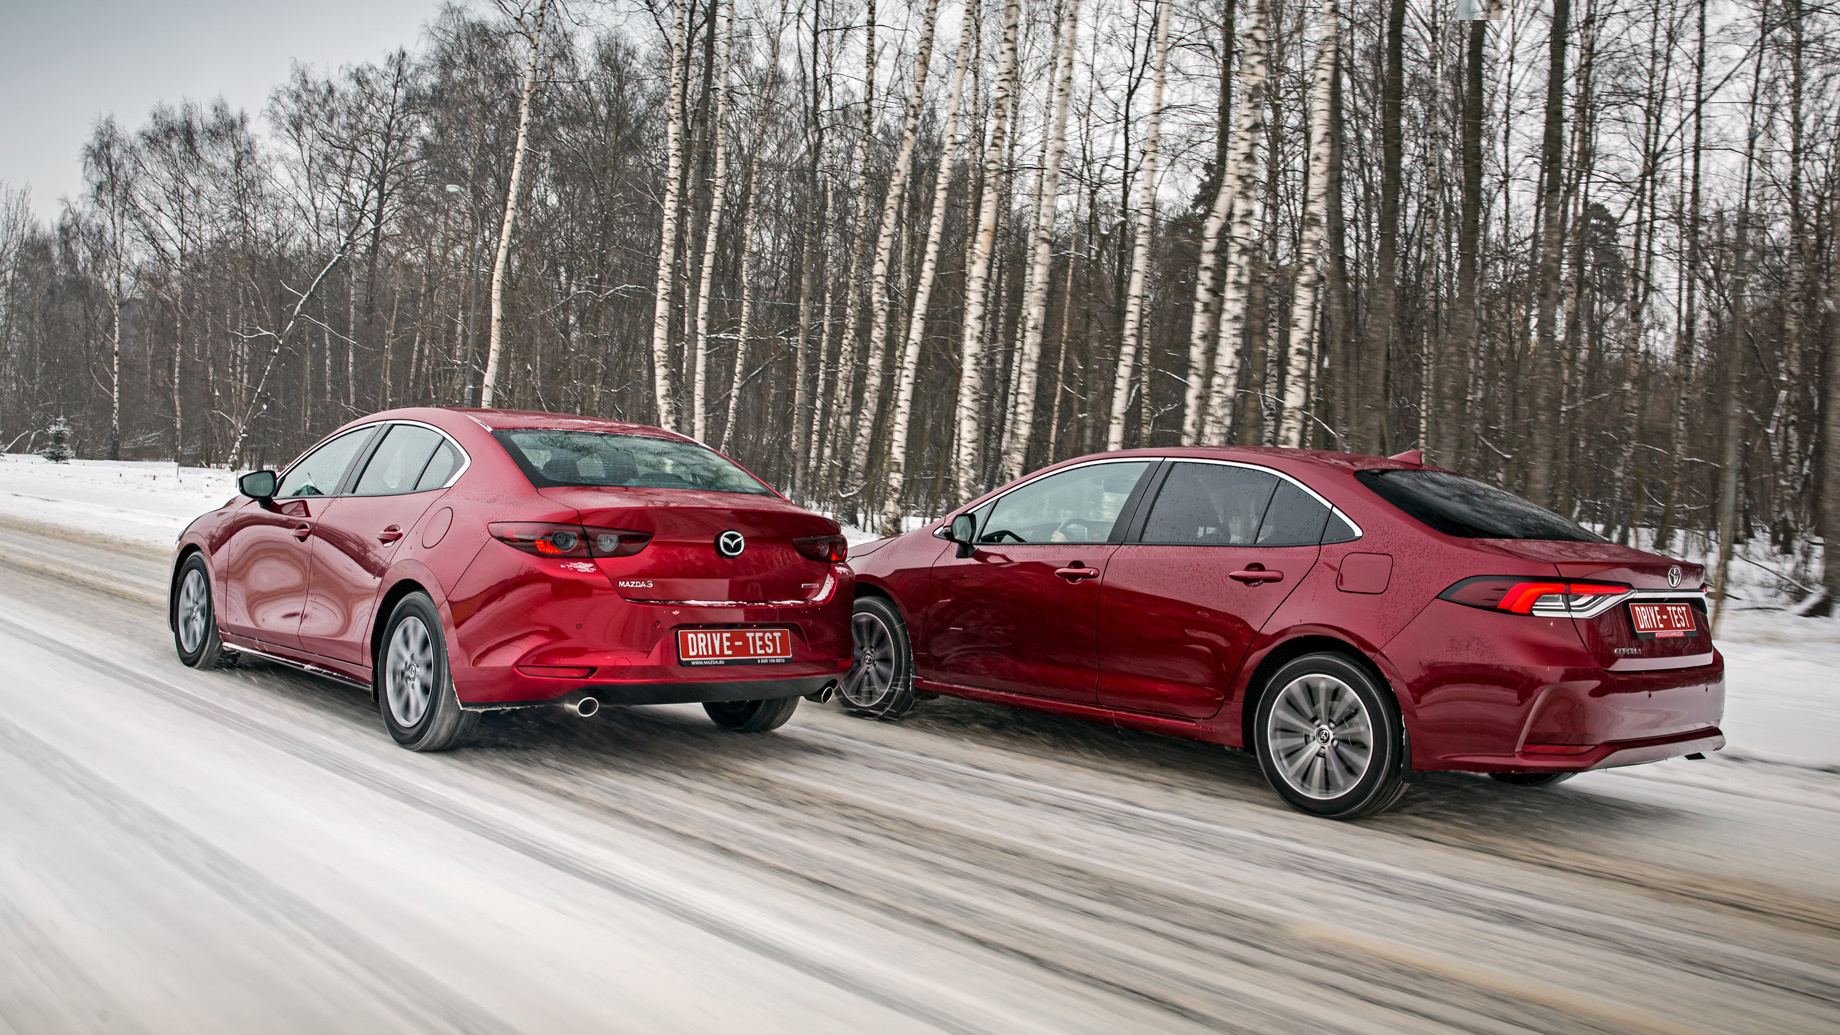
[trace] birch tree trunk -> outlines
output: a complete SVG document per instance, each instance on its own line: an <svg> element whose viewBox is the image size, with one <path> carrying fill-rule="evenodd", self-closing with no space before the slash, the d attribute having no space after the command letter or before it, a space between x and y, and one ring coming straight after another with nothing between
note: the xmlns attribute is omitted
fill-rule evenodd
<svg viewBox="0 0 1840 1035"><path fill-rule="evenodd" d="M1251 270L1256 257L1253 222L1256 214L1257 148L1265 127L1269 38L1265 0L1256 0L1248 7L1246 28L1247 44L1240 71L1240 117L1228 172L1232 187L1228 221L1226 262L1219 328L1214 344L1215 354L1207 392L1190 444L1219 443L1231 425L1231 404L1236 385L1238 351L1246 329Z"/></svg>
<svg viewBox="0 0 1840 1035"><path fill-rule="evenodd" d="M1337 56L1340 32L1337 0L1323 0L1320 16L1321 36L1314 71L1309 166L1291 321L1291 341L1286 372L1284 405L1279 444L1299 449L1304 445L1310 418L1308 389L1311 360L1314 355L1317 299L1322 278L1317 267L1324 229L1332 128L1330 96L1338 65Z"/></svg>
<svg viewBox="0 0 1840 1035"><path fill-rule="evenodd" d="M869 452L881 403L890 305L888 286L890 261L897 229L898 211L906 190L925 96L924 92L933 45L939 0L927 0L901 141L878 225L876 249L870 273L871 307L871 328L862 402L855 414L852 448L842 459L845 471L850 473L850 491L859 491L871 465Z"/></svg>
<svg viewBox="0 0 1840 1035"><path fill-rule="evenodd" d="M510 243L519 206L523 173L527 156L532 106L540 61L544 26L550 0L539 0L533 23L526 31L521 15L518 19L519 28L529 39L529 50L520 100L518 129L514 149L512 171L491 280L491 301L488 356L482 385L481 405L487 409L493 406L502 353L504 279L508 263Z"/></svg>
<svg viewBox="0 0 1840 1035"><path fill-rule="evenodd" d="M676 244L681 204L680 181L684 165L683 138L685 111L683 95L688 69L689 0L678 0L678 16L672 43L672 66L666 143L667 157L660 249L657 266L651 348L654 386L659 426L679 431L680 411L670 369L669 332L676 262Z"/></svg>
<svg viewBox="0 0 1840 1035"><path fill-rule="evenodd" d="M731 384L727 399L727 410L718 447L723 448L734 439L745 372L754 298L753 278L756 250L752 243L759 207L755 202L762 156L765 146L767 124L776 94L781 42L788 10L788 0L781 0L780 12L770 42L766 85L759 100L753 128L754 151L751 155L742 201L745 214L740 239L743 257L741 271L742 302L736 337L736 349Z"/></svg>
<svg viewBox="0 0 1840 1035"><path fill-rule="evenodd" d="M1060 34L1057 75L1047 149L1038 185L1036 209L1031 226L1027 252L1030 262L1023 308L1025 324L1018 362L1014 417L1004 436L998 482L1017 479L1024 471L1035 418L1038 372L1047 312L1060 170L1063 160L1076 54L1080 0L1066 0L1057 30Z"/></svg>
<svg viewBox="0 0 1840 1035"><path fill-rule="evenodd" d="M1449 343L1441 363L1444 372L1441 380L1447 392L1455 392L1462 372L1458 357L1474 357L1476 350L1478 263L1483 163L1481 141L1484 94L1483 65L1488 22L1479 19L1468 22L1460 135L1460 159L1462 183L1457 241L1458 247L1456 298L1450 322ZM1456 464L1461 436L1460 408L1453 408L1437 439L1430 444L1436 462L1446 467Z"/></svg>
<svg viewBox="0 0 1840 1035"><path fill-rule="evenodd" d="M844 287L846 293L842 337L838 346L839 364L831 368L836 381L832 403L848 409L854 394L854 374L860 325L865 245L870 231L861 228L870 207L870 164L876 125L875 95L877 58L875 39L876 25L876 0L869 0L866 7L865 75L863 101L863 117L856 165L857 187L854 217L859 228L850 242L850 257ZM848 463L848 456L840 457L842 436L853 431L858 414L849 419L837 419L838 414L833 413L824 440L825 455L833 460L832 487L843 488L846 473L839 465Z"/></svg>
<svg viewBox="0 0 1840 1035"><path fill-rule="evenodd" d="M892 535L901 531L902 500L908 451L907 447L920 351L924 340L927 311L935 281L946 216L946 204L958 147L956 138L963 99L964 79L978 25L979 0L966 0L941 137L943 149L936 172L924 255L915 285L904 348L896 372L896 394L890 423L888 460L884 469L885 496L881 518L881 534Z"/></svg>
<svg viewBox="0 0 1840 1035"><path fill-rule="evenodd" d="M701 264L695 322L693 381L690 395L692 407L692 437L703 442L707 435L707 406L709 312L720 226L724 210L727 173L726 137L722 130L728 93L727 89L734 24L734 7L729 0L726 30L717 41L715 95L709 132L714 138L714 165L711 183L711 200ZM715 15L720 16L720 0Z"/></svg>
<svg viewBox="0 0 1840 1035"><path fill-rule="evenodd" d="M985 151L982 196L979 207L977 228L967 275L965 320L961 345L961 368L956 410L957 439L954 465L957 490L963 498L974 495L983 482L979 466L984 400L986 390L983 345L988 303L987 296L994 247L1003 158L1007 139L1009 99L1017 56L1019 0L1007 0L1002 44L998 64L998 76L992 102L992 125Z"/></svg>
<svg viewBox="0 0 1840 1035"><path fill-rule="evenodd" d="M1108 450L1122 449L1131 387L1141 349L1141 332L1148 271L1148 256L1153 225L1163 100L1167 67L1170 0L1160 0L1156 8L1151 107L1140 177L1135 236L1107 441Z"/></svg>
<svg viewBox="0 0 1840 1035"><path fill-rule="evenodd" d="M1532 358L1532 426L1529 440L1525 496L1543 506L1552 503L1554 456L1559 415L1556 411L1556 332L1563 230L1563 162L1566 34L1569 30L1570 0L1555 0L1551 25L1541 173L1542 186L1541 213L1542 226L1537 271L1536 337Z"/></svg>

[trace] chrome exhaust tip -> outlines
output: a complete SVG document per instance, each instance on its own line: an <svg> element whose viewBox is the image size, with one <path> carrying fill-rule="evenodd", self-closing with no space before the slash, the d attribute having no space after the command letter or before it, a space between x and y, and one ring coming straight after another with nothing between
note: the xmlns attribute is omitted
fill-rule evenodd
<svg viewBox="0 0 1840 1035"><path fill-rule="evenodd" d="M838 681L833 679L826 683L820 690L805 696L805 699L820 704L828 702L834 695L839 685Z"/></svg>
<svg viewBox="0 0 1840 1035"><path fill-rule="evenodd" d="M587 718L597 713L600 707L596 698L589 696L584 696L566 707L580 717Z"/></svg>

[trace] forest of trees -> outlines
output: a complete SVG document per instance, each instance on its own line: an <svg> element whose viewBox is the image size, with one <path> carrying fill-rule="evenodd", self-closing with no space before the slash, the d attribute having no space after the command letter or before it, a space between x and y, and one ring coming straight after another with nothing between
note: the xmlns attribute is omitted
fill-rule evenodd
<svg viewBox="0 0 1840 1035"><path fill-rule="evenodd" d="M1618 538L1698 551L1755 539L1781 552L1781 570L1840 587L1840 507L1840 10L1792 0L912 0L501 0L435 12L414 46L336 71L298 66L258 113L190 101L98 121L80 157L85 190L56 208L0 184L0 448L30 450L56 416L70 420L81 456L243 465L280 463L344 421L388 406L469 404L579 412L671 426L728 452L792 496L872 527L941 508L1023 471L1083 452L1156 443L1260 443L1383 453L1423 447L1430 461L1504 485Z"/></svg>

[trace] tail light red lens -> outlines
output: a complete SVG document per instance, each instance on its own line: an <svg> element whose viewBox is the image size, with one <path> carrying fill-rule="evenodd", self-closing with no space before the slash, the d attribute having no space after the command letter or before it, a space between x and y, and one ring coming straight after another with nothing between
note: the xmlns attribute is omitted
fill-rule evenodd
<svg viewBox="0 0 1840 1035"><path fill-rule="evenodd" d="M800 554L815 561L830 563L841 563L848 559L848 540L842 535L822 535L794 539L794 545Z"/></svg>
<svg viewBox="0 0 1840 1035"><path fill-rule="evenodd" d="M1482 609L1516 614L1554 617L1588 615L1600 613L1633 591L1628 585L1607 582L1534 580L1508 576L1480 576L1462 580L1439 594L1440 599Z"/></svg>
<svg viewBox="0 0 1840 1035"><path fill-rule="evenodd" d="M572 524L525 522L495 522L488 526L493 537L518 550L540 556L560 558L616 557L636 554L650 542L651 534L618 529L590 528Z"/></svg>

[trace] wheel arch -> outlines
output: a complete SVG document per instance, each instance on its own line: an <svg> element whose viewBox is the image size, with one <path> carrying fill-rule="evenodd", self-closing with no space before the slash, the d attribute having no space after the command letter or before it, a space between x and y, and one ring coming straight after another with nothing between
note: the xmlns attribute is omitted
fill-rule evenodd
<svg viewBox="0 0 1840 1035"><path fill-rule="evenodd" d="M1323 632L1308 632L1286 639L1267 649L1244 684L1239 714L1241 743L1245 750L1256 754L1256 738L1251 735L1258 705L1272 676L1285 665L1303 656L1319 653L1337 654L1356 664L1373 679L1377 687L1391 699L1399 713L1402 729L1407 729L1407 713L1393 682L1375 659L1351 641ZM1410 735L1407 731L1406 764L1410 766Z"/></svg>

